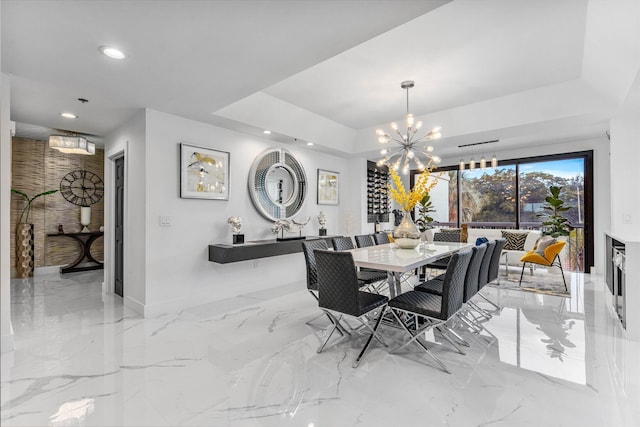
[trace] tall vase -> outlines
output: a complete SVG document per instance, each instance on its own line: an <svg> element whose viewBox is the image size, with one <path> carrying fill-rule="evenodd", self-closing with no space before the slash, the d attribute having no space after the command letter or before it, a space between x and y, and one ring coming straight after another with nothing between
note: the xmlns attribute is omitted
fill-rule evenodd
<svg viewBox="0 0 640 427"><path fill-rule="evenodd" d="M407 211L403 211L403 217L399 225L393 230L393 237L397 247L405 249L412 249L419 245L421 235L420 231L413 221L409 212Z"/></svg>
<svg viewBox="0 0 640 427"><path fill-rule="evenodd" d="M90 224L91 214L91 207L89 206L82 206L81 208L80 223L83 227L81 231L81 232L85 233L89 233L88 225Z"/></svg>
<svg viewBox="0 0 640 427"><path fill-rule="evenodd" d="M18 223L16 226L16 239L15 243L16 251L16 277L21 278L25 278L32 277L34 272L34 225L26 223Z"/></svg>

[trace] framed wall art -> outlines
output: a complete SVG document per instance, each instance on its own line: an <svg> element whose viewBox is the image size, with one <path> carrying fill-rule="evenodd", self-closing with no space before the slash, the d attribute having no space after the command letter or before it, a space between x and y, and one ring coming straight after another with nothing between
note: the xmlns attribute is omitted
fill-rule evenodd
<svg viewBox="0 0 640 427"><path fill-rule="evenodd" d="M180 198L197 198L202 199L225 200L229 200L229 175L230 171L229 166L230 156L229 152L223 151L181 143L180 146L180 171L181 175Z"/></svg>
<svg viewBox="0 0 640 427"><path fill-rule="evenodd" d="M320 169L318 169L317 184L317 204L322 205L339 205L339 173Z"/></svg>

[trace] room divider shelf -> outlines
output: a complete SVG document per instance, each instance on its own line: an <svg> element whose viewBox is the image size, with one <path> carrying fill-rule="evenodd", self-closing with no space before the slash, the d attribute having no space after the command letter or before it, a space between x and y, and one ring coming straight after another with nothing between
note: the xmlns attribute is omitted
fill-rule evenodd
<svg viewBox="0 0 640 427"><path fill-rule="evenodd" d="M382 222L389 222L389 208L390 202L387 185L389 178L388 166L377 166L375 162L367 161L367 223L373 223L377 221Z"/></svg>

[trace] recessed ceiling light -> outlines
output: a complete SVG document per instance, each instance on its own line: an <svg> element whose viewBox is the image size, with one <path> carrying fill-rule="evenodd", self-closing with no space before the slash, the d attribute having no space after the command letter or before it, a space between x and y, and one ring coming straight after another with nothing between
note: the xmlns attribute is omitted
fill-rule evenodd
<svg viewBox="0 0 640 427"><path fill-rule="evenodd" d="M60 113L61 116L65 118L74 119L78 118L78 116L72 113L66 112L62 112L64 113Z"/></svg>
<svg viewBox="0 0 640 427"><path fill-rule="evenodd" d="M263 133L269 135L267 134L271 134L271 131L269 130L264 130Z"/></svg>
<svg viewBox="0 0 640 427"><path fill-rule="evenodd" d="M312 142L307 142L306 145L308 146L312 146L315 144Z"/></svg>
<svg viewBox="0 0 640 427"><path fill-rule="evenodd" d="M123 59L125 58L125 54L123 52L116 48L108 46L101 46L99 49L101 53L113 59Z"/></svg>

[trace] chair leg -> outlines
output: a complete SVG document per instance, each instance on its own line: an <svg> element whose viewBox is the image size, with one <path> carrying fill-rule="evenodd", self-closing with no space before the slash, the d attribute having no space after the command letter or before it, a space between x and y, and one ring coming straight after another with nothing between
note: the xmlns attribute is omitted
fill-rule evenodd
<svg viewBox="0 0 640 427"><path fill-rule="evenodd" d="M317 350L317 353L321 353L332 336L335 331L337 331L344 337L346 332L347 335L351 335L342 325L341 327L340 321L342 317L337 318L327 311L323 310L329 319L330 319L332 324L330 332L326 338L321 344Z"/></svg>
<svg viewBox="0 0 640 427"><path fill-rule="evenodd" d="M456 338L462 345L466 347L470 347L470 343L465 340L456 332L445 324L443 324L442 327L443 328Z"/></svg>
<svg viewBox="0 0 640 427"><path fill-rule="evenodd" d="M442 337L446 339L458 352L459 353L463 355L467 355L466 354L462 349L462 348L455 343L455 341L448 336L448 332L450 332L450 330L443 324L437 326L434 328L441 332Z"/></svg>
<svg viewBox="0 0 640 427"><path fill-rule="evenodd" d="M422 343L418 338L421 333L425 331L430 328L424 328L422 329L414 335L411 331L393 309L391 309L392 314L403 328L412 338L404 345L398 348L398 349L403 347L413 341L420 345L425 352L437 363L444 372L451 374L446 365L429 350L427 346Z"/></svg>
<svg viewBox="0 0 640 427"><path fill-rule="evenodd" d="M317 350L318 355L320 353L321 353L333 334L337 329L337 326L334 324L332 324L331 330L327 337L321 344Z"/></svg>
<svg viewBox="0 0 640 427"><path fill-rule="evenodd" d="M469 301L468 302L469 307L476 311L479 315L483 317L487 320L491 319L492 317L491 313L477 305L475 302Z"/></svg>
<svg viewBox="0 0 640 427"><path fill-rule="evenodd" d="M523 262L523 264L520 278L519 282L519 286L520 288L521 284L523 277L524 272L526 264L526 262Z"/></svg>
<svg viewBox="0 0 640 427"><path fill-rule="evenodd" d="M324 313L320 313L320 314L311 319L304 323L310 326L312 326L311 323L322 317L326 316L326 314Z"/></svg>
<svg viewBox="0 0 640 427"><path fill-rule="evenodd" d="M568 292L568 288L566 283L566 279L565 279L563 270L561 262L558 255L555 256L557 257L553 260L557 262L560 269L563 280L565 291Z"/></svg>
<svg viewBox="0 0 640 427"><path fill-rule="evenodd" d="M360 353L352 365L353 368L357 368L362 358L368 349L371 342L374 336L381 342L383 342L376 336L377 330L386 311L386 306L382 308L379 315L376 321L376 323L372 331ZM385 346L387 345L383 343Z"/></svg>
<svg viewBox="0 0 640 427"><path fill-rule="evenodd" d="M459 319L462 323L466 325L475 333L479 333L482 329L477 325L470 319L466 317L467 316L462 313L458 313L457 315Z"/></svg>
<svg viewBox="0 0 640 427"><path fill-rule="evenodd" d="M312 326L311 323L320 318L320 317L327 316L327 317L332 324L333 322L330 316L323 312L322 313L310 320L304 323L307 325ZM316 302L319 300L317 295L313 291L309 290L309 292L316 301ZM338 333L342 336L344 336L344 334L341 329L338 329Z"/></svg>
<svg viewBox="0 0 640 427"><path fill-rule="evenodd" d="M495 304L495 303L490 300L485 296L479 292L478 291L478 295L493 306L498 310L500 310L500 307Z"/></svg>
<svg viewBox="0 0 640 427"><path fill-rule="evenodd" d="M369 331L374 332L374 328L373 328L365 321L360 318L356 318L362 323L362 327L367 328ZM385 347L388 347L388 344L380 337L376 334L375 333L374 337L377 341ZM382 314L386 313L386 310L382 309Z"/></svg>
<svg viewBox="0 0 640 427"><path fill-rule="evenodd" d="M505 257L505 276L508 280L509 276L509 256L508 252L503 252L503 253ZM499 273L498 275L498 285L499 283ZM502 254L501 255L502 257Z"/></svg>

